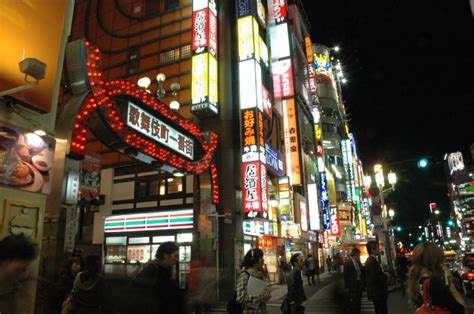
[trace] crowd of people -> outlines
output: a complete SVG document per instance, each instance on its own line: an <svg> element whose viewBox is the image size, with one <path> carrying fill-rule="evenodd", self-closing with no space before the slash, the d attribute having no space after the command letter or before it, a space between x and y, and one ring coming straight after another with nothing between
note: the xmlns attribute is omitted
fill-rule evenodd
<svg viewBox="0 0 474 314"><path fill-rule="evenodd" d="M205 277L207 261L203 257L194 268L199 272L189 273L189 290L194 293L191 309L186 296L173 277L173 269L178 261L178 246L173 242L167 242L160 245L153 261L146 264L131 282L129 288L130 313L199 313L209 310L209 301L205 292L212 289L196 279ZM406 280L408 299L417 311L436 309L454 314L467 314L468 310L464 300L455 287L450 273L443 264L443 250L431 242L417 244L412 255L410 264L404 254L399 254L395 260L396 272L404 293ZM105 281L101 274L101 258L93 255L83 258L81 252L74 252L62 265L56 287L56 313L67 314L93 314L106 313L105 294L107 289ZM389 275L384 270L381 264L379 245L376 241L369 241L366 246L369 255L364 265L360 262L360 249L354 247L344 262L342 256L331 259L328 255L326 262L328 269L343 273L347 313L356 314L361 312L362 291L366 290L368 299L373 302L376 314L385 314L389 312L387 301L389 296L387 279ZM38 246L23 235L11 235L0 241L0 313L17 313L17 304L22 292L22 284L28 280L28 267L38 256ZM264 254L260 248L253 248L246 253L237 278L235 293L227 309L232 313L267 313L267 303L271 297ZM307 299L303 285L303 274L307 277L308 285L320 284L319 274L320 270L319 260L310 254L305 258L301 253L294 253L289 261L288 270L284 273L287 292L281 307L283 313L304 313Z"/></svg>

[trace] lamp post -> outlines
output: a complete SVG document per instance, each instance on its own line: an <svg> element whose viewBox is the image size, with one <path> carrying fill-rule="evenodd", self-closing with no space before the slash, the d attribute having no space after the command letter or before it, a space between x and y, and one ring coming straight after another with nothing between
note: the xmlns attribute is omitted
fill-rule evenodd
<svg viewBox="0 0 474 314"><path fill-rule="evenodd" d="M383 210L385 210L385 196L384 194L395 190L395 186L397 182L397 178L396 174L391 171L387 174L387 180L390 186L384 189L385 185L385 176L383 170L383 166L380 164L376 164L373 169L374 171L375 182L380 192L380 204ZM388 220L392 221L391 220L395 214L395 210L391 209L388 212L388 218L386 210L382 216L383 220L382 222L384 238L384 245L387 261L391 272L393 272L392 247L390 236L390 231L388 227ZM372 183L372 179L371 176L365 176L363 180L365 185L370 187Z"/></svg>
<svg viewBox="0 0 474 314"><path fill-rule="evenodd" d="M158 73L156 76L157 87L156 94L156 98L161 101L162 101L165 96L176 96L179 91L181 87L179 83L175 82L170 85L170 91L167 92L164 87L164 82L166 79L166 75L162 73ZM151 84L151 79L145 76L141 78L137 81L137 85L143 88L145 88L148 93L152 93L148 88ZM169 105L171 109L175 110L179 110L180 106L179 102L175 100L172 100Z"/></svg>

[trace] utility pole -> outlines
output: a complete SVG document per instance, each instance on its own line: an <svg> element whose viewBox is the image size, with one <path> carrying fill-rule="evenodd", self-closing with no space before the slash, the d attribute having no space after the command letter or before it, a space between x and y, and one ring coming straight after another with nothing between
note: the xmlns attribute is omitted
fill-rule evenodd
<svg viewBox="0 0 474 314"><path fill-rule="evenodd" d="M214 244L216 252L216 297L217 303L219 303L220 297L220 290L219 286L220 278L219 272L220 274L220 269L219 262L220 264L219 253L219 218L223 218L227 215L220 215L216 212L213 213L207 214L207 216L213 218L213 221L215 225Z"/></svg>

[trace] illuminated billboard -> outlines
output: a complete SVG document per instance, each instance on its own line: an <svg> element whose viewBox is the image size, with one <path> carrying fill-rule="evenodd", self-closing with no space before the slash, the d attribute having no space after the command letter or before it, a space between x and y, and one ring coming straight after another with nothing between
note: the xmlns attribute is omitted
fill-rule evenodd
<svg viewBox="0 0 474 314"><path fill-rule="evenodd" d="M330 223L329 202L328 186L327 182L326 173L324 172L320 172L320 194L321 206L323 217L323 224L324 230L329 230L330 228Z"/></svg>
<svg viewBox="0 0 474 314"><path fill-rule="evenodd" d="M199 116L205 117L211 115L209 111L217 115L218 111L218 69L216 58L207 52L195 55L192 58L192 78L191 82L192 90L192 104L191 111Z"/></svg>
<svg viewBox="0 0 474 314"><path fill-rule="evenodd" d="M239 64L240 104L240 109L245 109L258 107L261 112L263 109L263 91L261 74L261 68L258 62L255 61L255 59L248 59L250 60L241 61Z"/></svg>
<svg viewBox="0 0 474 314"><path fill-rule="evenodd" d="M284 116L283 114L284 136L285 148L287 169L287 173L291 173L290 180L290 185L300 185L301 183L300 148L299 150L298 130L296 112L296 108L294 99L283 100L283 108Z"/></svg>
<svg viewBox="0 0 474 314"><path fill-rule="evenodd" d="M64 28L65 16L69 2L64 0L48 1L35 0L23 1L2 1L0 5L0 45L2 49L0 55L0 91L5 91L25 84L25 75L19 71L19 63L26 58L35 58L46 64L45 78L40 81L37 87L10 95L15 99L33 109L43 113L50 112L52 106L57 103L58 88L63 60L63 40L67 39L67 34ZM29 81L35 81L30 76Z"/></svg>
<svg viewBox="0 0 474 314"><path fill-rule="evenodd" d="M338 215L338 211L336 206L331 206L330 209L330 232L331 236L340 236L341 234L341 230L340 221Z"/></svg>
<svg viewBox="0 0 474 314"><path fill-rule="evenodd" d="M294 90L293 75L292 70L291 59L281 60L282 61L273 62L272 66L273 70L273 74L274 94L276 98L291 97L294 95Z"/></svg>
<svg viewBox="0 0 474 314"><path fill-rule="evenodd" d="M184 209L186 210L166 211L162 211L136 214L116 215L107 216L105 219L104 228L104 233L123 232L129 232L148 231L163 230L186 229L193 228L193 209Z"/></svg>
<svg viewBox="0 0 474 314"><path fill-rule="evenodd" d="M275 29L276 35L277 40L272 41L271 44L272 58L280 59L285 58L290 56L290 45L288 27L287 22L282 24L276 25Z"/></svg>
<svg viewBox="0 0 474 314"><path fill-rule="evenodd" d="M317 185L316 183L312 183L307 185L308 190L308 194L309 216L310 230L317 231L321 230L320 211L320 203L318 195Z"/></svg>
<svg viewBox="0 0 474 314"><path fill-rule="evenodd" d="M128 102L127 121L127 126L132 128L161 144L175 151L192 160L194 159L194 143L192 139L160 120L150 113L133 104L132 102Z"/></svg>
<svg viewBox="0 0 474 314"><path fill-rule="evenodd" d="M274 19L275 19L277 23L285 20L287 16L287 7L286 0L273 0L273 11Z"/></svg>
<svg viewBox="0 0 474 314"><path fill-rule="evenodd" d="M218 36L217 21L217 8L214 0L193 0L192 30L192 39L191 47L193 52L192 63L192 68L191 95L192 101L191 112L201 118L211 117L218 115L218 72L217 49L218 44L217 40Z"/></svg>
<svg viewBox="0 0 474 314"><path fill-rule="evenodd" d="M253 16L249 16L238 19L238 25L238 47L239 57L240 61L249 59L255 57L256 61L260 59L260 51L259 42L260 44L259 28L258 23Z"/></svg>
<svg viewBox="0 0 474 314"><path fill-rule="evenodd" d="M329 57L328 55L318 54L315 53L313 57L316 74L317 75L321 75L329 77L327 78L332 78L332 72Z"/></svg>
<svg viewBox="0 0 474 314"><path fill-rule="evenodd" d="M242 197L244 212L245 219L267 218L267 202L266 175L265 166L258 161L243 163L242 168Z"/></svg>

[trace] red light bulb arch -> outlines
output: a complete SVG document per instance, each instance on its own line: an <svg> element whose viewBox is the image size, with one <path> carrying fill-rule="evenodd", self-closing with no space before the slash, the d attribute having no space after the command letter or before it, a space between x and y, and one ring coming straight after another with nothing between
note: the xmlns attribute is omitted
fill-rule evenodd
<svg viewBox="0 0 474 314"><path fill-rule="evenodd" d="M91 46L89 42L85 42L86 58L86 71L91 92L79 109L74 120L70 145L70 154L83 159L86 146L86 135L91 115L96 112L100 114L114 131L125 143L143 153L183 171L190 173L200 174L209 169L212 184L213 196L213 203L217 204L219 200L219 193L217 169L212 159L217 148L218 136L212 131L206 140L199 127L190 121L184 119L178 114L172 111L163 103L159 101L152 95L132 82L123 80L116 80L104 81L103 76L99 49ZM191 161L159 145L153 141L144 137L128 127L118 114L112 96L127 95L135 98L145 105L162 115L191 134L202 147L204 152L202 158L196 161Z"/></svg>

